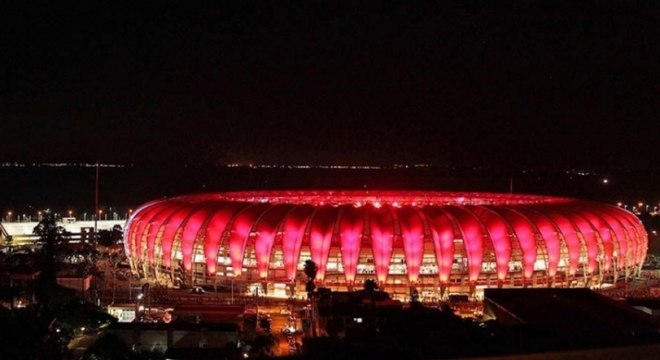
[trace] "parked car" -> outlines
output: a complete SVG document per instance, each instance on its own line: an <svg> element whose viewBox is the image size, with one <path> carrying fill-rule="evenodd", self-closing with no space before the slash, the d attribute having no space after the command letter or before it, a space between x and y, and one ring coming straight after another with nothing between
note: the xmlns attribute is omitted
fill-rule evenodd
<svg viewBox="0 0 660 360"><path fill-rule="evenodd" d="M191 293L196 294L204 294L205 292L203 288L196 286L191 289Z"/></svg>

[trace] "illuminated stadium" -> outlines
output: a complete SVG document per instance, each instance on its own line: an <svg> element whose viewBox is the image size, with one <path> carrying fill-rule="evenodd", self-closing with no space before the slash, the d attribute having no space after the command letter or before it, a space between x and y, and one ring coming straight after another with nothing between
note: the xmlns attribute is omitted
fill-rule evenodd
<svg viewBox="0 0 660 360"><path fill-rule="evenodd" d="M647 250L647 235L640 221L630 212L608 204L565 198L511 194L398 191L271 191L267 192L233 192L184 196L150 202L135 211L127 224L124 245L134 271L146 278L162 280L174 285L182 281L192 285L220 285L236 282L244 285L259 284L272 296L286 296L288 291L303 292L305 279L302 271L305 260L312 259L319 268L316 280L321 285L338 290L361 288L365 279L376 279L381 287L393 294L407 294L413 286L424 297L442 297L452 293L477 293L486 287L588 287L614 283L638 274Z"/></svg>

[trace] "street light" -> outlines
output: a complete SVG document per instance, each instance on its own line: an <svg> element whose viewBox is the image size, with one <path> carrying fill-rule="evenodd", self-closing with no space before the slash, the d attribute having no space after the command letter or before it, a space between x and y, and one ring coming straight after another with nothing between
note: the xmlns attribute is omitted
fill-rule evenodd
<svg viewBox="0 0 660 360"><path fill-rule="evenodd" d="M9 222L11 221L11 217L13 213L11 212L13 211L9 211L7 214L7 221Z"/></svg>

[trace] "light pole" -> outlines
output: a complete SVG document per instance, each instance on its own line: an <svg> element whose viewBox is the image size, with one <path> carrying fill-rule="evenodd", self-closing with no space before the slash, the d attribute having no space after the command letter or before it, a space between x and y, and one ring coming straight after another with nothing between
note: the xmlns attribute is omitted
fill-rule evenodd
<svg viewBox="0 0 660 360"><path fill-rule="evenodd" d="M97 225L99 215L100 215L101 210L99 210L99 163L98 160L96 164L95 179L95 189L94 200L95 204L94 227L94 238L95 244L98 240L98 223Z"/></svg>

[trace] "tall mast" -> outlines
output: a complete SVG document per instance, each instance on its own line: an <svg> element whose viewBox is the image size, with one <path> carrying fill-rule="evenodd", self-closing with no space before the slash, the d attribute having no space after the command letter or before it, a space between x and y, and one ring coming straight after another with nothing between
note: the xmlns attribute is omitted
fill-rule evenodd
<svg viewBox="0 0 660 360"><path fill-rule="evenodd" d="M95 205L94 226L94 238L95 242L97 240L98 228L99 204L99 163L98 160L96 164L95 175Z"/></svg>

